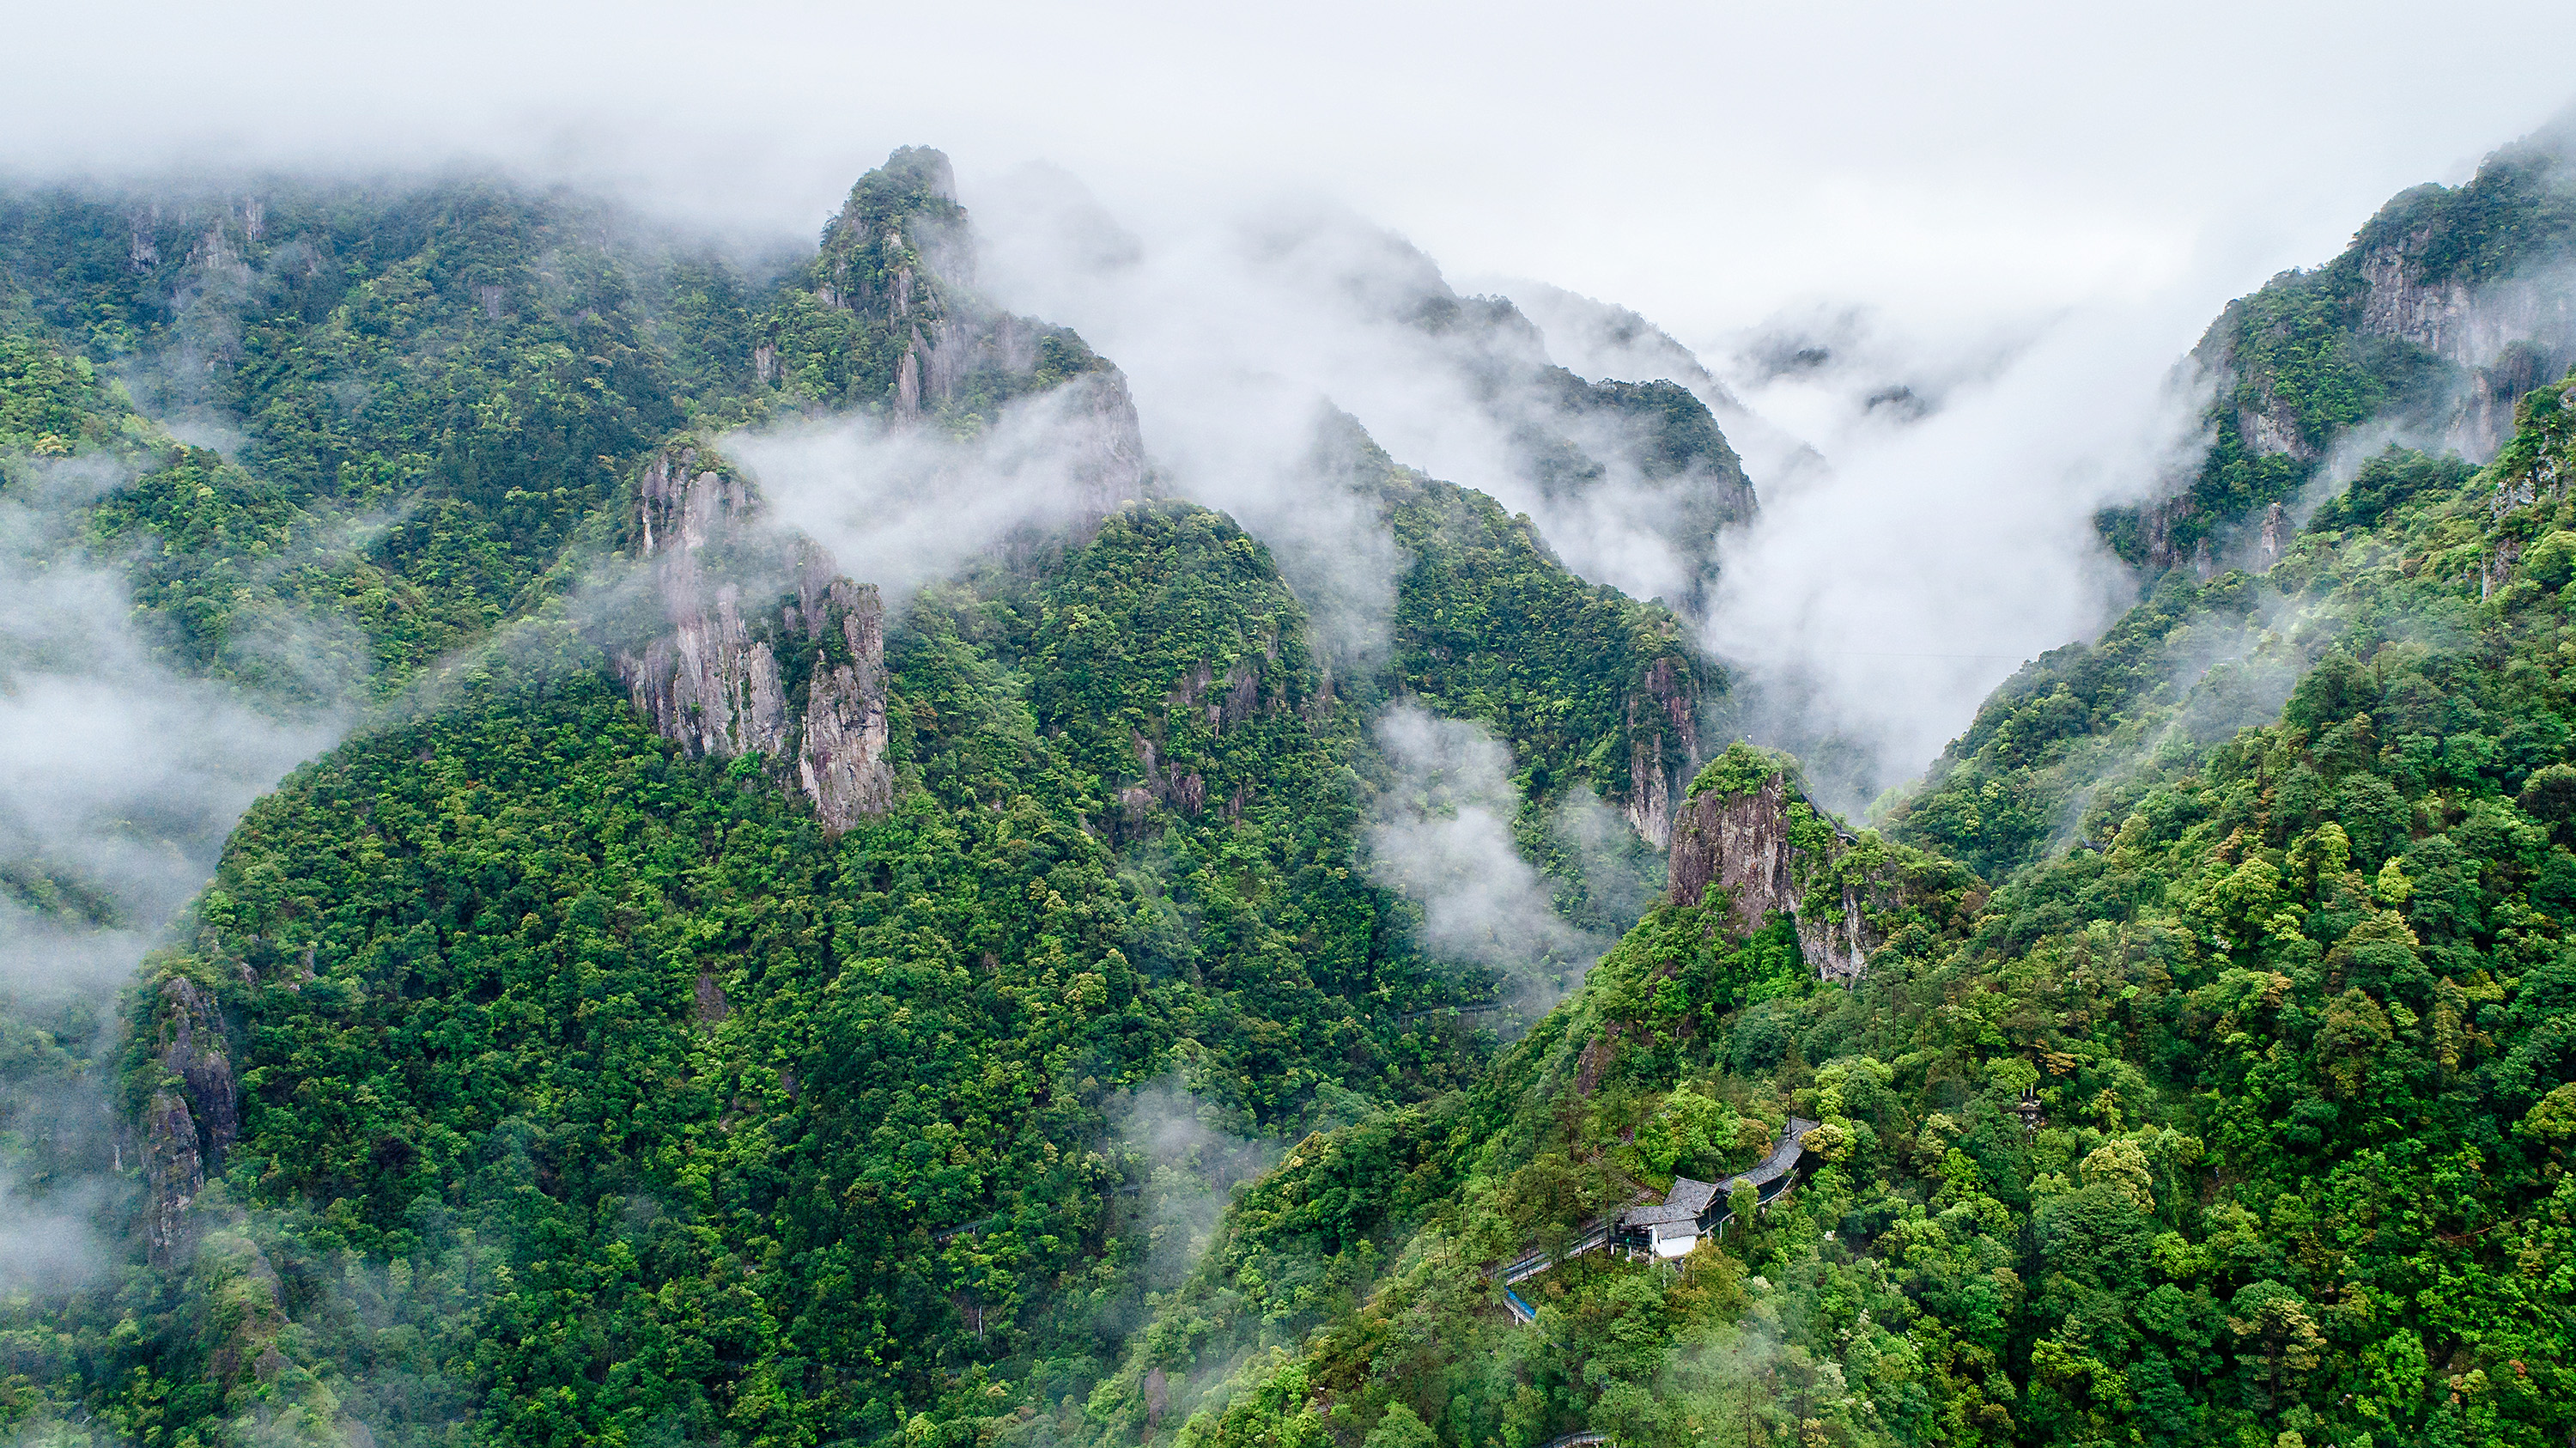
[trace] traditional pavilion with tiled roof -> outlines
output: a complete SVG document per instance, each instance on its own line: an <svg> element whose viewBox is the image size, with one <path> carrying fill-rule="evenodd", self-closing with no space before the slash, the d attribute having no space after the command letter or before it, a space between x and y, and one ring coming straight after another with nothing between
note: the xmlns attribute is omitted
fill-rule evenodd
<svg viewBox="0 0 2576 1448"><path fill-rule="evenodd" d="M1803 1155L1804 1138L1820 1123L1793 1117L1767 1157L1752 1168L1716 1184L1677 1176L1663 1203L1630 1208L1619 1216L1610 1237L1614 1243L1661 1258L1678 1257L1692 1250L1700 1236L1720 1229L1731 1216L1727 1203L1737 1186L1754 1186L1759 1204L1766 1206L1788 1189Z"/></svg>

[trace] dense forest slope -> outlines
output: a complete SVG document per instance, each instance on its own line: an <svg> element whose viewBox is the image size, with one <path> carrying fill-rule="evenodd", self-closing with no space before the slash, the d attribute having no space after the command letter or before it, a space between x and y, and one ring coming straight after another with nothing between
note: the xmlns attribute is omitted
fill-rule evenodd
<svg viewBox="0 0 2576 1448"><path fill-rule="evenodd" d="M154 664L281 719L354 720L354 734L256 803L125 998L122 1045L80 1004L8 1011L9 1169L21 1190L82 1194L109 1233L84 1269L12 1302L0 1410L19 1433L67 1442L804 1441L950 1433L991 1413L1088 1390L1188 1263L1188 1218L1253 1140L1439 1101L1476 1080L1507 1014L1586 959L1440 959L1416 943L1422 909L1370 866L1372 800L1400 783L1370 724L1392 702L1473 723L1509 752L1513 843L1580 928L1615 938L1694 769L1717 676L1670 612L1573 578L1525 518L1398 464L1342 418L1319 417L1318 456L1405 559L1377 668L1332 674L1268 551L1218 513L1160 496L1121 377L1070 332L992 308L973 288L973 237L939 154L907 149L860 181L812 254L764 276L584 201L466 180L409 190L264 185L246 198L16 193L0 209L7 290L0 413L10 503L42 518L40 564L119 576ZM787 525L725 440L824 417L961 450L1014 417L1049 427L1067 495L950 577L894 599ZM35 832L11 843L10 889L62 929L154 928ZM1695 401L1602 444L1631 472L1731 453ZM47 1098L105 1089L122 1127L80 1130ZM1567 833L1593 800L1626 817L1625 843ZM77 670L38 650L13 668Z"/></svg>
<svg viewBox="0 0 2576 1448"><path fill-rule="evenodd" d="M2106 838L2160 760L2189 756L2278 711L2304 665L2349 623L2343 612L2289 587L2265 587L2263 576L2236 570L2205 579L2187 568L2158 577L2145 599L2095 641L2063 647L2027 665L1984 703L1969 730L1951 743L1917 792L1890 810L1886 825L1897 836L1941 849L1997 878L2036 859L2053 845ZM2455 491L2476 471L2462 460L2391 448L2367 461L2348 488L2318 511L2310 531L2333 535L2369 527L2407 500ZM2517 746L2525 763L2538 763L2549 749ZM2284 585L2299 574L2274 569Z"/></svg>
<svg viewBox="0 0 2576 1448"><path fill-rule="evenodd" d="M1628 1443L2559 1443L2576 1424L2576 1049L2568 927L2576 918L2576 674L2576 410L2556 383L2523 400L2518 431L2483 471L2393 455L2257 577L2169 578L2104 650L2144 662L2191 628L2252 629L2255 660L2290 684L2200 729L2190 701L2101 693L2149 742L2136 773L2092 804L2099 831L1992 890L1958 865L1865 835L1843 844L1743 745L1703 772L1690 811L1772 823L1731 836L1760 857L1733 871L1676 861L1672 894L1471 1092L1312 1139L1239 1203L1209 1260L1078 1424L1095 1442L1533 1444L1582 1428ZM1792 1114L1820 1120L1804 1185L1668 1267L1587 1253L1518 1284L1536 1322L1518 1325L1487 1268L1577 1241L1585 1221L1687 1175L1714 1180L1757 1156ZM1795 930L1841 884L1866 897L1867 973L1847 990L1820 983ZM1763 885L1785 840L1794 894ZM1744 881L1717 912L1710 877Z"/></svg>

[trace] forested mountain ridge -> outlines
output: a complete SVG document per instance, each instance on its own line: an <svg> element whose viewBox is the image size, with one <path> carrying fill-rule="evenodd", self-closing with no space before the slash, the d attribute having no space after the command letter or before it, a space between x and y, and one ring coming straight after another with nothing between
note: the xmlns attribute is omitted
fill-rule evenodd
<svg viewBox="0 0 2576 1448"><path fill-rule="evenodd" d="M2563 124L2494 152L2462 186L2422 185L2392 198L2333 261L2312 270L2287 272L2225 308L2185 367L2214 392L2202 420L2211 442L2194 475L2171 496L2103 514L2103 534L2123 560L2152 574L2189 563L2206 572L2277 557L2305 489L2348 434L2376 426L2420 446L2484 461L2510 438L2517 399L2576 364L2576 318L2567 301L2576 255L2576 199L2571 199L2568 128Z"/></svg>
<svg viewBox="0 0 2576 1448"><path fill-rule="evenodd" d="M2098 639L2049 652L2004 683L1905 797L1888 801L1882 823L1915 843L1942 849L1998 878L2046 849L2117 828L2124 776L2159 750L2204 748L2240 724L2267 718L2295 679L2297 658L2255 645L2309 605L2258 586L2301 530L2365 527L2407 497L2451 489L2511 441L2519 401L2576 362L2576 205L2563 126L2496 151L2462 187L2420 186L2390 201L2328 266L2284 275L2228 307L2186 365L2218 388L2203 418L2209 445L2190 481L2170 496L2102 515L2107 540L2147 585L2141 602ZM2339 622L2309 621L2298 655L2308 659Z"/></svg>
<svg viewBox="0 0 2576 1448"><path fill-rule="evenodd" d="M1820 986L1784 914L1755 930L1677 888L1465 1099L1315 1138L1238 1206L1197 1281L1089 1415L1100 1441L1402 1445L1540 1442L1583 1428L1623 1443L2557 1443L2575 1426L2576 1038L2571 1038L2576 703L2576 420L2563 382L2528 395L2514 436L2484 470L2390 455L2259 576L2169 577L2105 650L2138 661L2195 627L2252 628L2283 689L2242 688L2211 733L2147 695L2137 771L2093 801L2087 847L2050 855L1991 889L1957 864L1864 834L1848 852L1890 885L1864 975L1848 990ZM1792 1114L1820 1120L1803 1186L1666 1269L1592 1252L1520 1282L1536 1322L1518 1325L1487 1268L1576 1241L1585 1221L1685 1174L1709 1180L1750 1160ZM1733 746L1700 786L1726 799L1786 766ZM1820 858L1836 851L1774 780L1781 832ZM1333 1281L1339 1295L1262 1311L1267 1283ZM1210 1338L1239 1350L1188 1379L1169 1367Z"/></svg>
<svg viewBox="0 0 2576 1448"><path fill-rule="evenodd" d="M1722 530L1750 520L1756 501L1742 462L1706 403L1682 382L1663 376L1651 381L1588 380L1550 359L1538 330L1509 299L1493 296L1459 297L1443 285L1427 291L1406 309L1413 323L1438 341L1488 410L1508 428L1519 466L1543 496L1577 502L1596 501L1630 511L1669 548L1684 577L1672 604L1693 618L1703 614L1718 568L1716 545Z"/></svg>
<svg viewBox="0 0 2576 1448"><path fill-rule="evenodd" d="M1693 769L1716 675L1669 612L1575 580L1525 518L1396 464L1348 424L1329 421L1318 447L1405 550L1383 672L1327 676L1268 551L1214 512L1154 498L1119 376L1074 335L993 310L971 289L972 239L936 152L904 151L859 183L813 259L767 283L567 201L482 185L306 192L167 209L61 193L10 201L9 492L69 520L50 558L125 569L162 660L286 713L353 693L373 701L356 734L255 805L129 995L117 1061L72 1025L7 1021L33 1043L10 1070L12 1130L38 1125L35 1095L107 1076L129 1134L69 1143L51 1179L129 1183L131 1257L11 1307L5 1414L38 1440L816 1440L947 1433L995 1410L1087 1389L1185 1258L1170 1215L1209 1198L1154 1121L1175 1082L1194 1137L1254 1136L1428 1102L1473 1080L1494 1039L1444 1008L1515 1001L1510 970L1431 958L1414 941L1420 908L1364 871L1371 796L1389 775L1367 713L1397 701L1481 723L1511 749L1517 841L1582 928L1616 934L1637 907L1606 878L1651 846L1570 837L1560 805L1602 795L1650 836ZM1042 407L1073 456L1071 524L1034 526L896 609L777 519L721 446L736 431L826 415L967 444L1023 408Z"/></svg>

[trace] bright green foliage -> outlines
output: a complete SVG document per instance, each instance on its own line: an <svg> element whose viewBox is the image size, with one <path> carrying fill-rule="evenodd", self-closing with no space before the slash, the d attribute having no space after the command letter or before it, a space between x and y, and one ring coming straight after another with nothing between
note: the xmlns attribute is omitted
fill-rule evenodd
<svg viewBox="0 0 2576 1448"><path fill-rule="evenodd" d="M1562 779L1581 777L1615 800L1628 795L1637 746L1677 737L1682 726L1664 713L1666 699L1692 720L1710 683L1676 617L1660 606L1638 603L1605 586L1587 585L1565 569L1526 517L1507 514L1490 497L1399 467L1364 437L1356 437L1352 472L1358 484L1379 499L1396 541L1413 560L1399 584L1391 683L1394 693L1418 697L1439 713L1481 721L1512 745L1535 793L1545 796ZM1676 739L1666 746L1677 768L1682 754Z"/></svg>
<svg viewBox="0 0 2576 1448"><path fill-rule="evenodd" d="M1700 770L1689 785L1688 798L1696 799L1705 794L1723 799L1753 795L1776 775L1793 782L1799 778L1797 762L1786 754L1736 740Z"/></svg>
<svg viewBox="0 0 2576 1448"><path fill-rule="evenodd" d="M1651 1382L1670 1333L1723 1328L1743 1306L1740 1261L1697 1262L1679 1285L1600 1272L1596 1256L1523 1286L1531 1301L1567 1306L1532 1333L1510 1328L1479 1269L1532 1244L1562 1248L1585 1218L1631 1199L1635 1180L1668 1180L1673 1171L1739 1169L1765 1152L1785 1121L1788 1098L1746 1083L1779 1070L1809 1079L1807 1061L1864 1028L1864 1010L1840 993L1819 993L1785 915L1740 943L1722 934L1723 907L1657 908L1594 968L1579 995L1538 1024L1471 1093L1311 1139L1238 1205L1215 1249L1089 1406L1100 1442L1130 1441L1152 1416L1198 1441L1254 1441L1269 1429L1271 1388L1293 1372L1325 1385L1367 1425L1388 1402L1408 1403L1448 1441L1476 1442L1504 1432L1535 1442L1580 1424L1602 1384ZM1884 922L1896 932L1929 938L1954 916L1972 881L1942 861L1903 858L1908 910ZM1856 1112L1885 1098L1884 1072L1836 1082ZM1173 1386L1167 1415L1152 1414L1140 1384L1158 1369ZM1730 1052L1756 1064L1729 1075ZM1207 1370L1240 1361L1230 1380ZM1304 1340L1303 1360L1279 1355Z"/></svg>
<svg viewBox="0 0 2576 1448"><path fill-rule="evenodd" d="M87 358L62 353L32 327L10 326L7 309L0 309L0 455L26 454L38 457L59 457L116 439L133 421L110 384Z"/></svg>
<svg viewBox="0 0 2576 1448"><path fill-rule="evenodd" d="M365 670L384 689L509 614L648 445L681 421L688 402L650 340L636 280L645 263L602 245L603 220L568 203L465 182L411 194L275 191L255 211L215 202L146 214L77 194L17 196L0 203L0 264L31 295L34 314L105 363L127 362L164 407L221 406L246 434L235 471L193 452L171 459L192 475L146 482L100 521L101 540L120 552L149 532L167 545L158 561L138 556L136 583L176 632L181 658L200 668L231 650L234 614L275 603L361 635Z"/></svg>
<svg viewBox="0 0 2576 1448"><path fill-rule="evenodd" d="M960 237L931 153L903 153L858 186L813 267L765 289L718 262L624 242L580 204L466 182L412 193L312 192L144 212L69 193L0 201L0 260L31 298L0 375L11 448L106 456L127 480L81 511L72 544L123 568L170 664L290 705L366 690L406 701L253 809L207 891L134 995L116 1090L129 1117L183 1088L162 1058L183 980L213 1002L194 1028L241 1082L241 1136L226 1149L198 1101L210 1180L177 1268L124 1261L78 1292L9 1309L0 1421L43 1438L98 1432L149 1446L341 1439L360 1421L382 1441L817 1441L953 1434L967 1420L1077 1402L1117 1361L1171 1267L1145 1162L1112 1131L1136 1089L1174 1078L1244 1134L1368 1117L1385 1149L1346 1160L1341 1198L1280 1207L1358 1261L1380 1180L1402 1182L1408 1123L1470 1081L1492 1045L1436 1007L1491 997L1495 981L1422 958L1410 909L1359 873L1356 844L1374 756L1357 707L1324 687L1299 608L1258 543L1195 506L1130 506L1082 540L1023 547L927 590L887 632L895 811L829 839L765 760L689 761L648 733L556 598L624 529L636 463L687 423L728 427L791 406L889 407L912 325L1001 325L950 279ZM1699 688L1671 617L1572 580L1528 529L1476 495L1410 476L1389 508L1420 562L1398 597L1425 662L1361 692L1409 692L1508 729L1542 801L1625 784L1633 738L1662 739ZM4 1015L11 1163L31 1190L47 1186L60 1122L27 1104L97 1086L95 1021ZM934 420L968 432L1010 398L1107 369L1071 332L1014 321L1031 359L969 371ZM118 367L156 411L217 410L242 431L230 454L171 442L97 380ZM0 880L19 905L114 925L114 903L39 865L10 862ZM1336 1289L1283 1266L1277 1298L1308 1310ZM1568 871L1570 904L1611 930L1629 921Z"/></svg>
<svg viewBox="0 0 2576 1448"><path fill-rule="evenodd" d="M174 1383L151 1440L249 1406L237 1364L272 1346L316 1386L406 1442L478 1400L477 1431L506 1441L574 1435L875 1436L948 1397L989 1412L984 1382L1084 1371L1103 1323L1132 1312L1145 1225L1117 1205L1128 1161L1101 1145L1110 1096L1181 1067L1193 1087L1264 1122L1295 1121L1317 1102L1413 1096L1451 1084L1472 1051L1390 1011L1452 992L1413 956L1391 902L1349 870L1355 803L1329 744L1357 726L1328 709L1318 734L1299 616L1256 544L1203 509L1161 504L1116 515L1056 568L937 592L890 650L901 808L832 842L758 771L675 759L567 640L438 718L348 745L253 809L178 951L155 969L199 981L239 1023L244 1122L225 1177L232 1201L258 1209L242 1239L298 1285L244 1328L198 1322L204 1300L249 1291L215 1259L184 1292L165 1284L143 1337L54 1336L50 1362L94 1384ZM418 1365L436 1391L384 1394L344 1253L443 1285ZM1161 771L1204 778L1204 805L1156 801L1128 825L1101 782L1140 775L1135 739L1156 740ZM1249 718L1174 696L1205 663L1255 678ZM131 1109L164 1083L148 1018L126 1062ZM121 1387L91 1405L139 1426L142 1388ZM1105 835L1146 830L1123 858Z"/></svg>
<svg viewBox="0 0 2576 1448"><path fill-rule="evenodd" d="M406 659L424 660L480 633L489 618L483 609L443 610L437 597L359 549L361 534L348 523L297 505L292 489L255 475L211 452L181 446L160 455L159 466L96 504L88 513L89 544L98 555L123 558L136 602L156 625L170 661L181 668L234 680L280 702L321 703L358 685L378 668L398 672Z"/></svg>
<svg viewBox="0 0 2576 1448"><path fill-rule="evenodd" d="M1352 872L1371 755L1359 708L1398 696L1485 723L1512 745L1533 838L1550 801L1680 787L1707 689L1669 615L1568 577L1525 521L1355 445L1353 477L1408 553L1385 676L1326 682L1298 607L1261 546L1204 509L1149 502L928 589L887 634L895 810L830 839L763 760L689 761L648 732L550 602L576 539L615 537L632 460L683 419L742 420L778 404L894 405L909 352L883 300L908 274L924 325L985 323L939 265L954 217L934 156L912 152L862 183L799 283L765 296L702 264L628 265L544 207L470 191L191 219L194 259L145 257L124 212L54 201L12 211L10 263L49 331L9 376L31 419L90 418L76 441L149 464L88 515L190 667L259 682L263 630L342 619L331 660L382 681L483 638L416 720L362 734L256 806L131 1006L118 1089L129 1118L187 1089L164 1054L192 991L210 998L243 1104L180 1268L115 1267L76 1292L9 1309L0 1419L28 1436L192 1448L259 1441L530 1442L1520 1446L1588 1425L1633 1448L1725 1443L2559 1443L2576 1423L2576 965L2575 411L2544 387L2485 473L2392 453L2260 577L2168 578L2100 647L2053 656L1993 706L1888 836L1840 840L1781 758L1732 747L1687 785L1705 802L1781 790L1802 913L1837 912L1851 886L1878 948L1853 989L1820 989L1786 915L1733 939L1723 901L1654 907L1567 1001L1508 1049L1408 1016L1492 986L1419 957L1406 909ZM1484 1272L1684 1174L1739 1170L1795 1115L1820 1120L1798 1190L1764 1212L1739 1188L1725 1234L1666 1271L1591 1253L1520 1284L1540 1321L1516 1326ZM1235 1199L1211 1250L1184 1274L1141 1153L1112 1134L1138 1089L1173 1077L1244 1133L1312 1133ZM251 421L243 459L141 441L65 358L151 357L208 345L213 382ZM79 1088L85 1021L0 1019L13 1163L68 1166L33 1097ZM969 378L931 420L967 432L1005 397L1096 364L1041 337L1034 362ZM2333 416L2351 370L2285 343L2268 364ZM50 874L12 869L11 896L67 919L106 918ZM331 531L389 503L405 510L380 534ZM1552 859L1577 906L1595 883Z"/></svg>
<svg viewBox="0 0 2576 1448"><path fill-rule="evenodd" d="M1425 1195L1381 1208L1383 1269L1351 1302L1283 1321L1193 1413L1181 1436L1212 1445L1318 1431L1357 1444L1401 1402L1449 1443L1534 1442L1583 1426L1645 1448L1715 1441L1893 1443L2560 1443L2576 1424L2576 935L2576 586L2552 586L2550 537L2575 523L2576 414L2551 386L2527 399L2516 441L2472 483L2398 456L2373 493L2298 541L2268 577L2165 587L2121 628L2148 639L2243 618L2253 652L2295 670L2251 725L2195 741L2189 699L2110 695L2110 708L2163 708L2153 749L2093 802L2094 847L2047 857L1992 892L1935 857L1901 855L1910 903L1854 989L1766 994L1704 909L1653 913L1452 1112L1422 1116ZM1521 1283L1540 1323L1514 1326L1481 1268L1551 1243L1717 1138L1729 1111L1756 1122L1820 1118L1797 1194L1666 1272L1591 1255ZM1285 1234L1239 1213L1218 1262L1259 1262ZM1221 1264L1170 1309L1177 1320L1240 1287ZM1749 755L1701 785L1738 794L1770 777ZM1134 1409L1095 1398L1103 1442L1132 1438Z"/></svg>

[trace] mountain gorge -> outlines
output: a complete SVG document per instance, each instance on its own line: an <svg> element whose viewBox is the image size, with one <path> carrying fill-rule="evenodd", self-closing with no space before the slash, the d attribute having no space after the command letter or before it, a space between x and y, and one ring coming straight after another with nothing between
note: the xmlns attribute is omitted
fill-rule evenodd
<svg viewBox="0 0 2576 1448"><path fill-rule="evenodd" d="M1816 468L1643 318L1560 292L1467 297L1401 242L1316 234L1283 245L1396 359L1298 396L1270 495L1166 460L1149 389L1075 332L998 302L947 157L908 147L859 179L812 247L756 261L594 199L481 178L0 195L0 496L17 607L0 630L19 732L72 728L112 635L120 687L206 734L139 792L80 777L0 820L0 937L30 968L0 1017L0 1186L26 1223L0 1236L0 1421L26 1443L1221 1445L1514 1448L1570 1443L2553 1443L2576 1431L2576 611L2563 165L2538 141L2391 203L2340 259L2232 304L2196 352L2212 441L2173 493L2100 520L2143 587L2109 632L2028 664L1870 830L1819 807L1794 758L1755 745L1712 587L1770 469ZM1713 1224L1680 1256L1639 1261L1594 1228L1687 1182L1716 1185ZM1478 472L1439 478L1388 441L1425 397L1474 438ZM1764 1196L1742 1174L1787 1145L1798 1167Z"/></svg>

